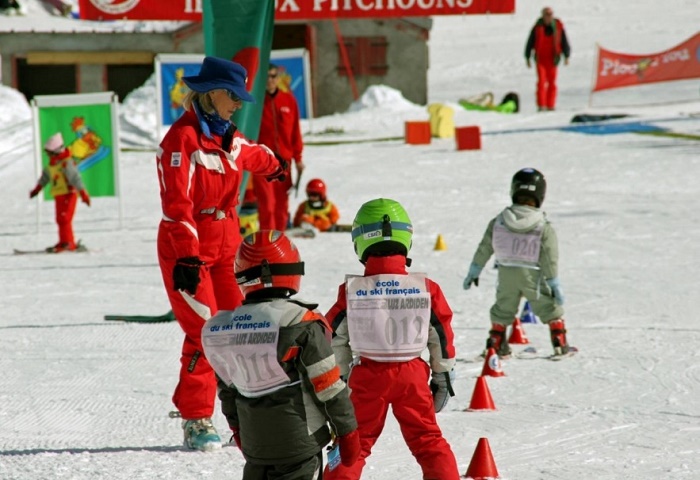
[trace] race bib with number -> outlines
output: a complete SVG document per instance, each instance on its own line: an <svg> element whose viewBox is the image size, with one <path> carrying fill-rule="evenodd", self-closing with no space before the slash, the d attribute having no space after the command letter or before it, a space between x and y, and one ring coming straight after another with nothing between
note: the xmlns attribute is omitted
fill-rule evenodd
<svg viewBox="0 0 700 480"><path fill-rule="evenodd" d="M539 259L544 223L538 226L529 232L521 233L517 233L510 230L498 220L494 223L492 241L495 256L498 264L506 266L519 266L531 268L538 268Z"/></svg>
<svg viewBox="0 0 700 480"><path fill-rule="evenodd" d="M346 281L347 307L347 319L351 348L360 355L378 361L407 361L420 356L427 345L430 314L430 293L427 288L426 278L424 274L413 273L406 275L383 274L365 277L357 276L347 276Z"/></svg>
<svg viewBox="0 0 700 480"><path fill-rule="evenodd" d="M234 311L221 311L207 321L202 331L202 342L206 356L215 371L227 385L233 385L245 397L259 397L273 392L290 384L290 380L277 360L277 347L279 335L279 321L265 309L252 309L244 306Z"/></svg>

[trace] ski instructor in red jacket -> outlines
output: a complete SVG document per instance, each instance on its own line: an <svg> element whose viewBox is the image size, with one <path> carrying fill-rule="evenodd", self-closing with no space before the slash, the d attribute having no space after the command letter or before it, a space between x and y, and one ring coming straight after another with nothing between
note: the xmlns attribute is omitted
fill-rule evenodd
<svg viewBox="0 0 700 480"><path fill-rule="evenodd" d="M270 64L268 71L265 99L263 108L259 138L259 143L267 146L291 165L292 161L296 164L297 178L301 175L304 168L302 157L303 143L300 124L298 104L292 92L284 91L279 88L280 73L278 65ZM270 183L261 178L253 178L253 188L258 204L259 221L261 230L274 230L283 231L287 228L289 221L289 191L292 186L291 169L286 172L286 181Z"/></svg>
<svg viewBox="0 0 700 480"><path fill-rule="evenodd" d="M229 119L246 102L255 101L246 89L247 71L238 63L214 57L205 57L197 76L182 77L189 90L183 102L185 112L171 127L161 143L157 155L157 167L163 216L159 227L157 243L159 263L172 310L185 335L181 358L180 379L173 396L173 401L183 421L185 447L205 451L221 448L222 442L211 421L214 411L217 386L214 372L204 355L201 343L201 330L206 320L219 310L233 310L242 304L242 295L235 279L233 264L241 238L236 208L243 171L249 171L270 180L283 180L285 167L268 148L247 140Z"/></svg>
<svg viewBox="0 0 700 480"><path fill-rule="evenodd" d="M533 52L537 70L538 79L536 97L539 111L551 111L555 109L557 90L556 82L557 76L557 67L563 55L564 64L568 66L570 54L570 47L563 24L559 19L554 17L553 11L549 6L542 9L542 15L533 27L528 38L525 49L526 67L531 68L531 59Z"/></svg>

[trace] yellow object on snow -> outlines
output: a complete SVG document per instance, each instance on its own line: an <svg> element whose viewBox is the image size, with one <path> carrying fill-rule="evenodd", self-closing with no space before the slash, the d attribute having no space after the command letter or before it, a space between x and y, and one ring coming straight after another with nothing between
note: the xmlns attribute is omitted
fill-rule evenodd
<svg viewBox="0 0 700 480"><path fill-rule="evenodd" d="M447 246L445 241L442 235L438 234L434 248L435 251L442 251L447 250Z"/></svg>
<svg viewBox="0 0 700 480"><path fill-rule="evenodd" d="M443 104L436 103L428 106L429 119L431 128L431 136L439 138L453 138L455 133L454 110L450 107Z"/></svg>

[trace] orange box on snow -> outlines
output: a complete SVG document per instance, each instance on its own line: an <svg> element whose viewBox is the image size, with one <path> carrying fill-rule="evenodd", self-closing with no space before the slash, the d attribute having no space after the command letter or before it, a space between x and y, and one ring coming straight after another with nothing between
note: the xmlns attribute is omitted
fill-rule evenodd
<svg viewBox="0 0 700 480"><path fill-rule="evenodd" d="M457 150L477 150L481 149L480 127L476 126L467 126L463 127L455 127L455 134Z"/></svg>
<svg viewBox="0 0 700 480"><path fill-rule="evenodd" d="M405 143L414 145L431 144L431 136L430 121L407 121L405 124Z"/></svg>

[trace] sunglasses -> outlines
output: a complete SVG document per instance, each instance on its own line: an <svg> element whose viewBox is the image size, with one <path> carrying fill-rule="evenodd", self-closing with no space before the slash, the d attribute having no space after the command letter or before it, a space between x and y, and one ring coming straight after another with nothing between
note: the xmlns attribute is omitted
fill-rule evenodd
<svg viewBox="0 0 700 480"><path fill-rule="evenodd" d="M274 79L277 78L278 74L268 74L268 78L270 79Z"/></svg>
<svg viewBox="0 0 700 480"><path fill-rule="evenodd" d="M233 101L236 102L240 102L241 100L236 94L229 90L225 90L228 97L229 98Z"/></svg>

